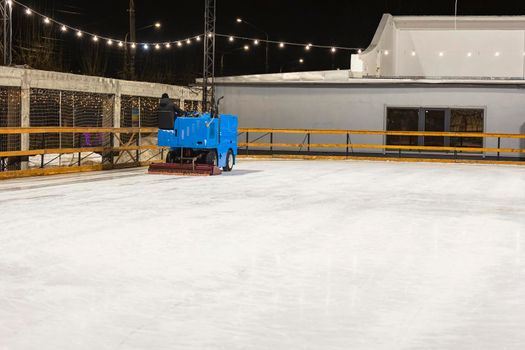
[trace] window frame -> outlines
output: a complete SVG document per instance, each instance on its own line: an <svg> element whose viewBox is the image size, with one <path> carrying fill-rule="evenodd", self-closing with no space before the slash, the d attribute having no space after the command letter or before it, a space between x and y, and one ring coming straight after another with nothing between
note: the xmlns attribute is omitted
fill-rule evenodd
<svg viewBox="0 0 525 350"><path fill-rule="evenodd" d="M430 110L441 110L445 112L445 132L450 132L452 112L452 110L478 110L482 112L482 118L483 132L486 132L487 120L487 106L458 106L454 105L446 106L442 106L436 105L432 106L410 105L386 105L385 103L384 107L383 130L387 131L388 121L388 113L389 109L419 109L419 119L418 123L419 131L424 131L425 127L425 111ZM418 139L418 146L424 146L424 136L420 136ZM450 147L450 137L445 137L444 147ZM387 135L383 135L383 145L388 145L387 140ZM484 137L482 140L481 148L486 148L486 140ZM396 152L396 150L392 149L391 150L387 149L383 153ZM445 151L414 151L417 152L447 152ZM410 150L403 150L409 152L414 152Z"/></svg>

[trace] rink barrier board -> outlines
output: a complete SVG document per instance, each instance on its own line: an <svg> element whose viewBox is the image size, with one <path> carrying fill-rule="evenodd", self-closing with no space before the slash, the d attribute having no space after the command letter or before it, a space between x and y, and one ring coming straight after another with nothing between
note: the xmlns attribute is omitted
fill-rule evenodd
<svg viewBox="0 0 525 350"><path fill-rule="evenodd" d="M8 171L0 172L0 180L14 179L17 178L39 176L45 176L67 174L108 170L114 170L130 168L145 167L149 166L154 161L149 161L147 162L141 162L139 165L131 163L127 164L109 165L97 164L99 165L87 165L67 167L43 168L38 168L26 170Z"/></svg>
<svg viewBox="0 0 525 350"><path fill-rule="evenodd" d="M272 159L290 159L349 160L397 161L408 162L503 164L525 165L524 161L498 160L471 160L461 159L409 158L400 156L396 158L386 157L349 156L349 149L374 149L420 151L437 151L456 152L485 153L519 153L525 153L525 149L507 148L499 147L501 138L525 139L525 134L469 133L445 132L378 131L350 130L285 129L245 128L239 128L239 135L245 133L247 141L249 133L265 134L256 141L269 134L272 142L252 142L238 143L239 147L248 149L249 147L258 148L274 147L291 148L304 148L309 150L313 148L346 148L347 154L342 156L314 155L240 155L239 158ZM58 133L110 133L119 144L124 146L104 147L61 148L0 152L1 158L32 156L51 154L66 154L90 152L111 154L111 152L119 152L116 164L124 152L151 150L163 151L163 148L153 145L130 145L138 140L132 138L137 135L151 133L157 133L158 128L135 128L81 127L42 127L14 128L0 128L0 134L35 134ZM347 135L347 142L350 134L370 135L462 137L475 138L498 138L498 148L427 146L389 145L367 144L318 144L310 143L310 138L312 134L337 135ZM121 164L78 165L69 167L41 168L0 172L0 179L18 177L105 170L126 167L137 167L145 162L136 162ZM290 144L286 143L273 143L273 134L307 134L309 143ZM126 143L120 140L120 134L133 134L131 139Z"/></svg>
<svg viewBox="0 0 525 350"><path fill-rule="evenodd" d="M238 155L237 158L244 159L270 160L274 159L285 160L324 160L328 161L333 160L341 161L350 160L354 161L357 160L367 161L398 162L421 163L434 163L457 164L484 164L491 165L495 164L500 165L514 165L525 166L525 161L489 160L478 160L456 159L442 159L420 158L405 158L383 157L350 156L306 155Z"/></svg>

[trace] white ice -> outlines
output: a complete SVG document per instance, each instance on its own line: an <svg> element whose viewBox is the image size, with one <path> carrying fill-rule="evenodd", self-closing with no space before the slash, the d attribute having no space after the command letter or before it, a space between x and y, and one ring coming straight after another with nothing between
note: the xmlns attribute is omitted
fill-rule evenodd
<svg viewBox="0 0 525 350"><path fill-rule="evenodd" d="M234 173L208 179L147 175L143 169L17 180L0 182L0 350L148 349L525 349L525 171L524 167L363 162L293 161L242 161Z"/></svg>

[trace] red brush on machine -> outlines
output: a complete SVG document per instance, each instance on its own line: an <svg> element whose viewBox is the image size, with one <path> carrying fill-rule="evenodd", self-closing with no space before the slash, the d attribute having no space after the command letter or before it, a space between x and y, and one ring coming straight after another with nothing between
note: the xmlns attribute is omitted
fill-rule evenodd
<svg viewBox="0 0 525 350"><path fill-rule="evenodd" d="M222 171L217 167L213 165L207 164L191 164L169 163L154 163L150 165L148 173L152 174L167 175L196 176L210 176L221 175Z"/></svg>

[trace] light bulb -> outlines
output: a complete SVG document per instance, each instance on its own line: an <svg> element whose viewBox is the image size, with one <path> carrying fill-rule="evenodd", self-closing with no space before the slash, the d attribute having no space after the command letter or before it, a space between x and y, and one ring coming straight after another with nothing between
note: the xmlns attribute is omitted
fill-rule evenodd
<svg viewBox="0 0 525 350"><path fill-rule="evenodd" d="M82 38L83 34L81 31L77 31L76 36L80 38L81 36Z"/></svg>
<svg viewBox="0 0 525 350"><path fill-rule="evenodd" d="M99 38L96 36L94 36L93 39L94 42L98 42Z"/></svg>
<svg viewBox="0 0 525 350"><path fill-rule="evenodd" d="M242 23L243 22L241 18L237 18L236 21L238 23Z"/></svg>
<svg viewBox="0 0 525 350"><path fill-rule="evenodd" d="M495 52L495 54L493 54L497 57L498 57L500 56L500 52Z"/></svg>
<svg viewBox="0 0 525 350"><path fill-rule="evenodd" d="M280 48L284 48L285 45L282 41L279 45Z"/></svg>
<svg viewBox="0 0 525 350"><path fill-rule="evenodd" d="M358 54L361 54L362 53L362 49L359 49L358 52Z"/></svg>
<svg viewBox="0 0 525 350"><path fill-rule="evenodd" d="M302 63L300 64L304 63L304 59L300 58L302 59L299 59L299 63Z"/></svg>
<svg viewBox="0 0 525 350"><path fill-rule="evenodd" d="M234 41L234 37L232 36L230 36L229 39L230 42L233 42Z"/></svg>
<svg viewBox="0 0 525 350"><path fill-rule="evenodd" d="M134 50L136 47L136 43L132 43L131 46Z"/></svg>
<svg viewBox="0 0 525 350"><path fill-rule="evenodd" d="M389 55L389 51L387 50L385 50L384 53L385 56L388 56Z"/></svg>
<svg viewBox="0 0 525 350"><path fill-rule="evenodd" d="M244 48L245 51L247 51L251 48L247 45L245 45Z"/></svg>
<svg viewBox="0 0 525 350"><path fill-rule="evenodd" d="M165 47L169 49L170 47L171 49L171 44L170 43L166 43L165 46Z"/></svg>
<svg viewBox="0 0 525 350"><path fill-rule="evenodd" d="M61 31L63 32L67 32L67 27L64 25L61 26Z"/></svg>
<svg viewBox="0 0 525 350"><path fill-rule="evenodd" d="M467 54L467 57L471 57L472 55L471 51L470 53L469 51Z"/></svg>
<svg viewBox="0 0 525 350"><path fill-rule="evenodd" d="M189 39L187 39L186 42L189 46L191 44L191 40Z"/></svg>
<svg viewBox="0 0 525 350"><path fill-rule="evenodd" d="M46 24L50 24L51 22L49 18L45 17L44 19L44 23Z"/></svg>
<svg viewBox="0 0 525 350"><path fill-rule="evenodd" d="M25 12L27 15L31 15L32 13L31 9L27 8L26 8Z"/></svg>
<svg viewBox="0 0 525 350"><path fill-rule="evenodd" d="M161 23L159 22L157 22L153 25L157 28L161 28Z"/></svg>
<svg viewBox="0 0 525 350"><path fill-rule="evenodd" d="M112 40L108 40L107 43L108 46L112 46L113 45L113 41Z"/></svg>
<svg viewBox="0 0 525 350"><path fill-rule="evenodd" d="M148 50L149 49L149 45L148 44L144 44L143 46L144 50Z"/></svg>
<svg viewBox="0 0 525 350"><path fill-rule="evenodd" d="M212 37L212 33L210 33L212 32L208 33L208 37L211 38Z"/></svg>
<svg viewBox="0 0 525 350"><path fill-rule="evenodd" d="M160 45L159 44L155 44L155 49L158 50L160 49Z"/></svg>
<svg viewBox="0 0 525 350"><path fill-rule="evenodd" d="M331 50L332 53L334 53L338 50L334 47L332 47Z"/></svg>
<svg viewBox="0 0 525 350"><path fill-rule="evenodd" d="M201 37L199 35L196 39L196 41L200 42L201 41Z"/></svg>
<svg viewBox="0 0 525 350"><path fill-rule="evenodd" d="M119 47L123 47L123 43L120 41L119 40L118 45Z"/></svg>
<svg viewBox="0 0 525 350"><path fill-rule="evenodd" d="M258 45L259 44L259 40L255 39L257 40L254 40L254 45Z"/></svg>
<svg viewBox="0 0 525 350"><path fill-rule="evenodd" d="M411 56L416 56L416 52L414 51L412 51L411 54Z"/></svg>
<svg viewBox="0 0 525 350"><path fill-rule="evenodd" d="M442 57L444 56L444 52L439 52L439 56Z"/></svg>
<svg viewBox="0 0 525 350"><path fill-rule="evenodd" d="M182 46L182 44L179 40L179 42L177 42L177 46L180 47Z"/></svg>

